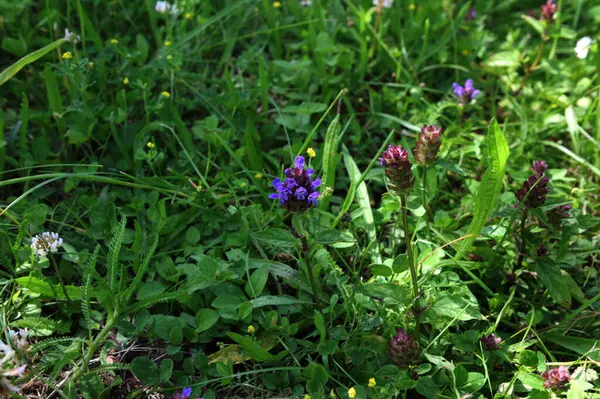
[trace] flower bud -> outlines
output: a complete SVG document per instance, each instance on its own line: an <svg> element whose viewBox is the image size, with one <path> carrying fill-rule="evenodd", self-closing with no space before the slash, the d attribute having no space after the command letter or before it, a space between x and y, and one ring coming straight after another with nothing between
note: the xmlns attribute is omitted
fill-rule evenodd
<svg viewBox="0 0 600 399"><path fill-rule="evenodd" d="M379 157L380 165L384 167L387 179L389 191L396 195L401 195L407 193L414 186L414 178L412 174L412 165L408 158L408 152L399 145L398 146L390 145L387 150L383 151L381 159Z"/></svg>
<svg viewBox="0 0 600 399"><path fill-rule="evenodd" d="M502 341L502 339L491 332L490 334L481 338L481 341L485 349L489 351L495 351L499 349L499 345Z"/></svg>
<svg viewBox="0 0 600 399"><path fill-rule="evenodd" d="M556 3L555 5L553 0L547 0L547 2L542 6L541 7L541 15L540 19L543 21L553 21L554 15L557 11L558 7Z"/></svg>
<svg viewBox="0 0 600 399"><path fill-rule="evenodd" d="M546 197L550 190L548 186L549 180L547 176L538 173L537 175L531 176L525 181L522 187L515 193L520 203L524 201L524 206L527 208L536 208L541 206L545 203Z"/></svg>
<svg viewBox="0 0 600 399"><path fill-rule="evenodd" d="M537 160L533 162L532 166L532 170L538 174L539 175L543 174L548 168L548 165L546 161L541 160Z"/></svg>
<svg viewBox="0 0 600 399"><path fill-rule="evenodd" d="M571 378L568 368L564 366L560 366L560 367L549 370L542 373L542 377L544 380L544 387L548 389L565 389L567 384Z"/></svg>
<svg viewBox="0 0 600 399"><path fill-rule="evenodd" d="M412 336L407 333L403 328L399 328L396 330L396 334L389 342L389 355L393 363L399 367L405 368L413 364L417 359L419 355L419 346Z"/></svg>
<svg viewBox="0 0 600 399"><path fill-rule="evenodd" d="M430 166L436 160L441 144L441 135L442 129L434 125L424 125L421 130L416 143L416 147L414 153L416 161L418 164Z"/></svg>

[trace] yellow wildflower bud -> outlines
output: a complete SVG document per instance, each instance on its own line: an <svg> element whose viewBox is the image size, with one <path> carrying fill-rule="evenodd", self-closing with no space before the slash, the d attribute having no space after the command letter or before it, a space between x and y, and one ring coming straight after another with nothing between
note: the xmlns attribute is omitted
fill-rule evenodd
<svg viewBox="0 0 600 399"><path fill-rule="evenodd" d="M252 325L250 325L247 330L248 333L253 334L255 331L255 327Z"/></svg>
<svg viewBox="0 0 600 399"><path fill-rule="evenodd" d="M147 146L149 149L153 149L155 148L155 144L154 143L149 141L147 144Z"/></svg>
<svg viewBox="0 0 600 399"><path fill-rule="evenodd" d="M304 397L304 399L311 399L311 396L308 394L307 393Z"/></svg>
<svg viewBox="0 0 600 399"><path fill-rule="evenodd" d="M128 77L125 77L123 81L123 84L128 85L129 85L130 82L129 81Z"/></svg>
<svg viewBox="0 0 600 399"><path fill-rule="evenodd" d="M73 57L71 52L70 51L66 51L66 52L62 54L62 59L67 60L72 59L72 57Z"/></svg>
<svg viewBox="0 0 600 399"><path fill-rule="evenodd" d="M166 98L170 98L171 94L167 91L163 91L161 94L161 96Z"/></svg>
<svg viewBox="0 0 600 399"><path fill-rule="evenodd" d="M255 176L256 179L262 179L263 177L264 176L260 173L256 173Z"/></svg>
<svg viewBox="0 0 600 399"><path fill-rule="evenodd" d="M274 1L273 3L273 7L276 8L280 8L281 6L281 5L280 1Z"/></svg>
<svg viewBox="0 0 600 399"><path fill-rule="evenodd" d="M463 48L462 53L464 56L468 56L469 54L469 50L465 49L464 50Z"/></svg>
<svg viewBox="0 0 600 399"><path fill-rule="evenodd" d="M413 11L417 8L416 7L415 4L410 4L409 7L410 10Z"/></svg>
<svg viewBox="0 0 600 399"><path fill-rule="evenodd" d="M350 399L354 399L356 396L356 391L354 387L351 387L348 391L348 395Z"/></svg>
<svg viewBox="0 0 600 399"><path fill-rule="evenodd" d="M185 14L185 19L187 20L191 20L193 16L192 14L188 12L188 13Z"/></svg>
<svg viewBox="0 0 600 399"><path fill-rule="evenodd" d="M311 147L307 149L307 153L310 158L314 158L316 155L316 151Z"/></svg>
<svg viewBox="0 0 600 399"><path fill-rule="evenodd" d="M89 62L87 65L87 66L89 69L93 69L94 68L94 64L93 62Z"/></svg>
<svg viewBox="0 0 600 399"><path fill-rule="evenodd" d="M368 387L371 388L375 387L376 386L376 382L375 378L370 378L368 383Z"/></svg>
<svg viewBox="0 0 600 399"><path fill-rule="evenodd" d="M172 42L170 41L165 41L164 46L167 47L171 46Z"/></svg>
<svg viewBox="0 0 600 399"><path fill-rule="evenodd" d="M119 43L120 42L116 39L111 39L110 42L111 44L115 45Z"/></svg>

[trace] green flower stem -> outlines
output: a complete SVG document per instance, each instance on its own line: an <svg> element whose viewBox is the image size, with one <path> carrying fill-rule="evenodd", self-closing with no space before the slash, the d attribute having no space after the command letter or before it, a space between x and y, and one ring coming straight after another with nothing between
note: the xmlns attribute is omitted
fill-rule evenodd
<svg viewBox="0 0 600 399"><path fill-rule="evenodd" d="M305 263L311 286L313 293L314 299L316 306L319 311L322 309L319 299L315 280L314 278L312 264L310 256L310 246L308 242L306 231L302 219L302 215L297 219L301 230L298 235L301 241L301 247L302 253Z"/></svg>
<svg viewBox="0 0 600 399"><path fill-rule="evenodd" d="M420 323L421 310L420 308L419 299L418 276L415 264L414 257L412 250L411 238L408 227L406 200L406 195L400 195L401 205L402 219L404 231L404 236L408 258L413 291L414 308L415 318L415 340L419 343Z"/></svg>
<svg viewBox="0 0 600 399"><path fill-rule="evenodd" d="M56 261L53 256L50 252L49 256L54 269L56 275L59 281L64 294L67 300L71 305L73 303L72 302L69 296L64 282L60 274L58 266Z"/></svg>
<svg viewBox="0 0 600 399"><path fill-rule="evenodd" d="M528 211L525 207L525 211L524 209L522 215L521 226L519 248L518 247L519 252L516 265L517 269L521 267L526 249L525 234L526 228L525 228L528 215Z"/></svg>
<svg viewBox="0 0 600 399"><path fill-rule="evenodd" d="M112 316L114 317L109 317L104 327L94 340L90 344L88 350L83 359L83 363L81 367L77 371L74 376L74 380L77 381L82 374L88 370L88 366L98 347L105 339L107 334L113 329L117 316Z"/></svg>

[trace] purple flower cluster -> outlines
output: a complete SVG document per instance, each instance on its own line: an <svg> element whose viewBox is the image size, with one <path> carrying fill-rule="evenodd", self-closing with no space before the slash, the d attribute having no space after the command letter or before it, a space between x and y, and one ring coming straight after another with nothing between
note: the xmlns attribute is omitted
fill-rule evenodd
<svg viewBox="0 0 600 399"><path fill-rule="evenodd" d="M403 328L398 328L394 337L389 342L389 355L393 363L399 367L404 368L414 364L419 355L419 345L411 335L406 332Z"/></svg>
<svg viewBox="0 0 600 399"><path fill-rule="evenodd" d="M441 137L442 127L439 128L435 125L428 125L426 124L422 127L421 132L418 136L414 152L415 159L417 164L426 165L430 165L434 163L436 159L442 142Z"/></svg>
<svg viewBox="0 0 600 399"><path fill-rule="evenodd" d="M533 163L532 168L536 174L528 178L520 189L516 193L519 203L523 203L526 208L536 208L542 206L546 200L546 196L550 190L548 186L549 178L543 174L548 167L545 161L538 160Z"/></svg>
<svg viewBox="0 0 600 399"><path fill-rule="evenodd" d="M571 378L568 368L564 366L560 366L560 367L549 370L542 373L542 377L544 380L544 387L548 389L565 389L567 384Z"/></svg>
<svg viewBox="0 0 600 399"><path fill-rule="evenodd" d="M491 332L490 334L481 338L481 341L485 349L489 351L495 351L499 349L499 345L502 341L502 339Z"/></svg>
<svg viewBox="0 0 600 399"><path fill-rule="evenodd" d="M379 159L380 165L384 167L388 183L388 188L393 194L400 195L406 193L414 186L414 178L412 174L412 165L408 158L408 151L404 149L399 145L395 146L391 145L384 151Z"/></svg>
<svg viewBox="0 0 600 399"><path fill-rule="evenodd" d="M466 22L467 21L472 21L476 19L477 13L475 9L474 8L470 8L464 18Z"/></svg>
<svg viewBox="0 0 600 399"><path fill-rule="evenodd" d="M184 388L181 392L177 392L169 398L172 399L191 399L192 389L191 387L186 387L188 388ZM204 399L202 398L196 398L199 399Z"/></svg>
<svg viewBox="0 0 600 399"><path fill-rule="evenodd" d="M556 3L555 5L553 0L547 0L547 2L542 6L541 7L541 15L540 19L543 21L552 21L555 13L556 13L558 8L557 4Z"/></svg>
<svg viewBox="0 0 600 399"><path fill-rule="evenodd" d="M318 204L318 198L321 196L317 189L321 184L321 179L318 178L313 181L311 176L315 173L313 168L305 169L305 159L301 156L296 157L294 167L285 170L286 177L284 181L278 178L274 179L272 183L277 192L269 195L269 199L279 199L280 205L289 211L294 212L302 212L307 210L311 207Z"/></svg>
<svg viewBox="0 0 600 399"><path fill-rule="evenodd" d="M469 104L481 91L477 89L474 89L473 84L473 79L467 79L464 86L459 85L455 81L452 85L454 94L457 98L460 104L465 105Z"/></svg>

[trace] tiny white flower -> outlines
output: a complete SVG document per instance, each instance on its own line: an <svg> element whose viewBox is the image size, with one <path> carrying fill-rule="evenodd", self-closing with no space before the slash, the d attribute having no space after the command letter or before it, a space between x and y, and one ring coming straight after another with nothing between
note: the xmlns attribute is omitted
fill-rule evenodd
<svg viewBox="0 0 600 399"><path fill-rule="evenodd" d="M393 3L393 0L383 0L382 3L383 8L391 8ZM380 0L373 0L372 2L373 6L378 7L380 2Z"/></svg>
<svg viewBox="0 0 600 399"><path fill-rule="evenodd" d="M165 14L170 11L171 5L166 1L157 1L155 7L155 11L161 14Z"/></svg>
<svg viewBox="0 0 600 399"><path fill-rule="evenodd" d="M308 7L312 6L312 0L301 0L300 2L301 6Z"/></svg>
<svg viewBox="0 0 600 399"><path fill-rule="evenodd" d="M18 349L22 350L26 349L29 345L29 343L27 339L29 334L30 333L28 329L20 329L16 331L11 330L10 332L9 330L9 336L11 339L13 343Z"/></svg>
<svg viewBox="0 0 600 399"><path fill-rule="evenodd" d="M176 4L173 4L170 8L170 13L175 16L179 14L181 10L178 8Z"/></svg>
<svg viewBox="0 0 600 399"><path fill-rule="evenodd" d="M587 56L591 47L592 43L593 42L591 37L586 36L578 40L575 48L574 49L578 58L583 59L585 59Z"/></svg>
<svg viewBox="0 0 600 399"><path fill-rule="evenodd" d="M59 247L63 246L63 239L59 237L58 233L45 232L40 235L36 235L32 240L31 247L36 255L42 257L46 257L49 252L56 253Z"/></svg>
<svg viewBox="0 0 600 399"><path fill-rule="evenodd" d="M67 27L65 30L65 34L64 39L69 42L76 43L80 40L80 36L73 32L70 32Z"/></svg>

